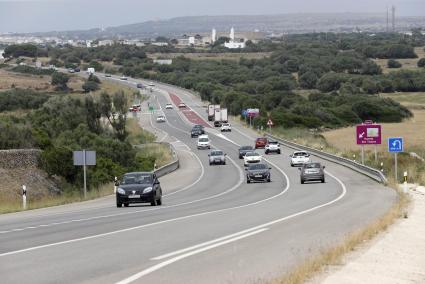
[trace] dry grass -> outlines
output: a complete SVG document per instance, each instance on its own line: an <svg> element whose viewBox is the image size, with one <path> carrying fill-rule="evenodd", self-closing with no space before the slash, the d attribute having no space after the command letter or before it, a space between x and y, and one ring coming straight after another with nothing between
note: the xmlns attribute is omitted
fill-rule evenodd
<svg viewBox="0 0 425 284"><path fill-rule="evenodd" d="M26 74L22 74L9 72L3 69L0 69L0 91L12 89L14 85L14 87L24 89L30 89L46 91L53 91L53 88L50 83L52 77L48 76L41 76Z"/></svg>
<svg viewBox="0 0 425 284"><path fill-rule="evenodd" d="M401 93L381 93L380 95L381 97L390 98L400 103L410 109L425 109L425 92L403 92Z"/></svg>
<svg viewBox="0 0 425 284"><path fill-rule="evenodd" d="M370 224L365 228L348 236L338 246L325 250L318 255L306 261L297 267L291 272L270 282L273 284L300 284L305 282L310 279L318 273L322 272L326 266L333 265L337 265L341 264L344 255L351 252L365 242L371 240L380 233L384 231L398 219L404 217L406 208L407 208L410 201L409 197L399 191L399 197L397 203L383 216L378 220Z"/></svg>
<svg viewBox="0 0 425 284"><path fill-rule="evenodd" d="M406 148L415 147L425 147L425 110L413 110L414 117L401 123L382 123L382 134L383 136L382 145L378 146L379 151L385 152L387 148L386 142L388 137L405 137L405 144ZM343 128L323 133L323 135L329 143L336 148L346 151L354 150L358 150L360 146L356 145L355 134L355 127L349 127L347 128Z"/></svg>
<svg viewBox="0 0 425 284"><path fill-rule="evenodd" d="M224 59L229 60L239 60L240 58L253 59L260 59L270 57L271 53L269 52L259 52L257 53L169 53L165 54L159 53L153 53L148 55L148 57L153 59L160 58L172 59L181 56L191 59L196 60L220 60Z"/></svg>
<svg viewBox="0 0 425 284"><path fill-rule="evenodd" d="M142 149L143 152L155 157L155 162L157 166L157 168L161 167L172 162L174 159L173 155L168 145L166 144L150 143L152 144L147 144L143 145Z"/></svg>
<svg viewBox="0 0 425 284"><path fill-rule="evenodd" d="M86 198L84 198L82 194L77 192L73 192L72 194L65 194L61 195L49 196L39 199L32 201L30 195L28 196L27 203L27 210L49 207L90 200L106 196L113 194L113 183L109 183L102 186L96 189L87 192ZM14 212L23 211L22 204L22 200L20 199L10 200L6 203L2 203L0 207L0 214L10 213Z"/></svg>
<svg viewBox="0 0 425 284"><path fill-rule="evenodd" d="M374 61L382 68L383 72L383 73L387 73L403 69L413 70L418 68L417 66L417 62L418 62L420 58L424 58L425 54L424 47L415 47L415 52L418 56L418 58L408 59L395 59L402 64L402 68L396 68L392 69L387 67L387 64L388 60L386 59L375 59Z"/></svg>

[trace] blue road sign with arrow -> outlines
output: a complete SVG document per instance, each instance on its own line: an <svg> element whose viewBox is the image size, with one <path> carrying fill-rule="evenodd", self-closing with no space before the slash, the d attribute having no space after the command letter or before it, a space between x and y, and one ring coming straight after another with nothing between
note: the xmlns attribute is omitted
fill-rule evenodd
<svg viewBox="0 0 425 284"><path fill-rule="evenodd" d="M403 138L399 137L395 137L397 138L388 138L388 151L391 153L396 153L403 152L404 144Z"/></svg>

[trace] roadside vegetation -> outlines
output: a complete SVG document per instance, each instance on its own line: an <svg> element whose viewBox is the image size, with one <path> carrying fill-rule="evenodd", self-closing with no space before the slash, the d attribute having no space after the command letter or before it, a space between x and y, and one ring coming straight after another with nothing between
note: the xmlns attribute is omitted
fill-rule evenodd
<svg viewBox="0 0 425 284"><path fill-rule="evenodd" d="M41 91L32 89L6 88L0 91L0 149L19 149L36 148L41 149L40 166L54 182L59 190L46 194L31 195L29 209L68 203L82 200L81 192L82 184L82 168L73 166L72 151L85 149L97 151L97 166L88 167L88 199L90 199L112 193L112 187L110 183L114 177L129 171L152 171L155 164L164 165L172 160L170 149L165 146L152 144L142 150L132 145L151 143L155 140L154 135L142 130L135 119L127 119L128 106L134 101L143 99L138 92L109 83L101 83L95 75L86 80L79 79L71 82L74 78L66 74L53 72L49 79L54 88ZM16 187L11 194L2 194L0 201L0 213L21 210L20 187ZM18 69L12 68L13 72L26 73L22 75L6 72L12 77L27 76L34 76L33 69ZM97 89L86 93L83 86L88 82L96 83ZM67 84L72 84L76 89L69 88Z"/></svg>

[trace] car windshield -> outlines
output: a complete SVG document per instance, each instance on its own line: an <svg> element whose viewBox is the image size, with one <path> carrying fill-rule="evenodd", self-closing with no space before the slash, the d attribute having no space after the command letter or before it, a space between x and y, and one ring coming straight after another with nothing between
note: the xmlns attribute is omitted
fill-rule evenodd
<svg viewBox="0 0 425 284"><path fill-rule="evenodd" d="M129 175L125 175L123 178L122 184L124 185L133 184L144 184L151 183L152 179L152 176L149 174L128 174Z"/></svg>
<svg viewBox="0 0 425 284"><path fill-rule="evenodd" d="M268 167L264 164L257 164L253 165L250 165L248 169L249 170L259 170L268 169Z"/></svg>
<svg viewBox="0 0 425 284"><path fill-rule="evenodd" d="M247 156L249 157L250 156L259 156L259 154L255 152L250 152L245 155Z"/></svg>
<svg viewBox="0 0 425 284"><path fill-rule="evenodd" d="M314 168L321 168L321 167L320 163L308 163L310 164L305 164L304 167L309 169Z"/></svg>
<svg viewBox="0 0 425 284"><path fill-rule="evenodd" d="M275 141L270 141L269 144L273 145L277 145L279 143Z"/></svg>
<svg viewBox="0 0 425 284"><path fill-rule="evenodd" d="M211 154L211 156L222 156L223 154L223 152L221 151L212 151Z"/></svg>
<svg viewBox="0 0 425 284"><path fill-rule="evenodd" d="M251 146L243 146L239 149L244 150L253 150L253 147Z"/></svg>
<svg viewBox="0 0 425 284"><path fill-rule="evenodd" d="M200 137L199 142L208 142L208 138L201 138Z"/></svg>
<svg viewBox="0 0 425 284"><path fill-rule="evenodd" d="M297 152L292 155L295 157L299 157L305 156L309 155L305 152Z"/></svg>
<svg viewBox="0 0 425 284"><path fill-rule="evenodd" d="M259 138L258 137L257 142L265 142L268 140L264 138Z"/></svg>

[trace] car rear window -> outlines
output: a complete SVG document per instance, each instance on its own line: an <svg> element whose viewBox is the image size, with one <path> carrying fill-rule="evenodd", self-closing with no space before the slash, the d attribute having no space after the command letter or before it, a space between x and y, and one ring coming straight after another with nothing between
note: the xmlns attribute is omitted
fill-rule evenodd
<svg viewBox="0 0 425 284"><path fill-rule="evenodd" d="M308 163L310 164L305 164L304 167L307 168L321 168L321 167L320 163Z"/></svg>
<svg viewBox="0 0 425 284"><path fill-rule="evenodd" d="M221 151L213 151L212 153L211 151L211 156L219 156L223 155L223 152Z"/></svg>
<svg viewBox="0 0 425 284"><path fill-rule="evenodd" d="M305 152L296 152L298 153L294 153L293 156L305 156L309 155Z"/></svg>
<svg viewBox="0 0 425 284"><path fill-rule="evenodd" d="M259 156L259 154L255 152L249 152L245 155L248 156Z"/></svg>
<svg viewBox="0 0 425 284"><path fill-rule="evenodd" d="M267 169L268 167L264 164L257 164L253 165L250 165L248 169L251 170L258 170Z"/></svg>
<svg viewBox="0 0 425 284"><path fill-rule="evenodd" d="M253 147L251 146L243 146L242 145L241 150L253 150Z"/></svg>

